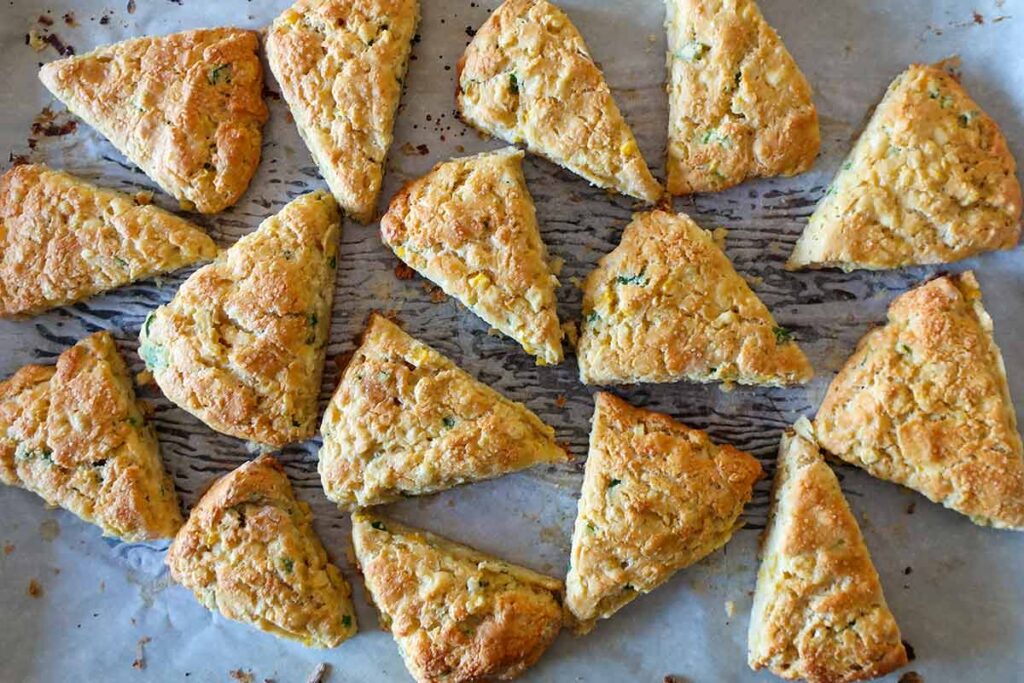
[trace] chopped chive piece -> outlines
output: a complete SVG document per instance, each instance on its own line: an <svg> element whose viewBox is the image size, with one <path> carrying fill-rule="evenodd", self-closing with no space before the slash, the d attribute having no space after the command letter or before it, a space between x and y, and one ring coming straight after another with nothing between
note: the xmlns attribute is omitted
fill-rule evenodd
<svg viewBox="0 0 1024 683"><path fill-rule="evenodd" d="M607 487L609 489L613 488L622 483L620 479L611 479Z"/></svg>
<svg viewBox="0 0 1024 683"><path fill-rule="evenodd" d="M294 563L292 559L286 557L282 559L282 564L285 572L290 573L292 572L294 567Z"/></svg>
<svg viewBox="0 0 1024 683"><path fill-rule="evenodd" d="M519 94L519 86L517 77L515 73L509 73L509 88L512 94Z"/></svg>
<svg viewBox="0 0 1024 683"><path fill-rule="evenodd" d="M232 75L232 71L231 64L221 64L211 70L208 76L209 83L215 85L221 83L231 83Z"/></svg>
<svg viewBox="0 0 1024 683"><path fill-rule="evenodd" d="M351 627L352 621L352 620L351 616L346 614L342 618L342 622L343 626L347 628Z"/></svg>
<svg viewBox="0 0 1024 683"><path fill-rule="evenodd" d="M697 41L691 41L674 54L680 59L692 63L700 61L706 54L710 50L710 46Z"/></svg>
<svg viewBox="0 0 1024 683"><path fill-rule="evenodd" d="M621 275L616 277L616 282L621 285L631 284L639 286L643 286L648 282L644 276L643 272L640 273L633 275Z"/></svg>
<svg viewBox="0 0 1024 683"><path fill-rule="evenodd" d="M453 428L455 425L455 420L449 416L445 416L442 421L445 427L449 429Z"/></svg>
<svg viewBox="0 0 1024 683"><path fill-rule="evenodd" d="M383 523L378 521L375 521L371 522L371 527L376 530L386 531L386 529Z"/></svg>
<svg viewBox="0 0 1024 683"><path fill-rule="evenodd" d="M777 344L784 344L793 341L793 333L789 330L781 326L773 327L773 331L775 338Z"/></svg>

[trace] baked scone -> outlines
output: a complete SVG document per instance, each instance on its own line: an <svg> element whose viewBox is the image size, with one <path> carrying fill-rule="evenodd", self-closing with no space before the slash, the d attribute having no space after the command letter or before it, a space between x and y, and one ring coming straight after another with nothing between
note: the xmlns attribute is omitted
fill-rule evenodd
<svg viewBox="0 0 1024 683"><path fill-rule="evenodd" d="M346 213L365 224L372 219L384 172L384 165L392 139L393 125L419 16L419 0L300 0L280 15L269 28L265 43L268 61L301 135L334 196Z"/></svg>
<svg viewBox="0 0 1024 683"><path fill-rule="evenodd" d="M18 165L0 177L0 316L27 316L81 300L98 293L201 261L216 258L216 244L197 226L155 206L141 203L129 195L91 185L69 174L40 165Z"/></svg>
<svg viewBox="0 0 1024 683"><path fill-rule="evenodd" d="M841 491L836 476L822 458L805 417L781 438L770 513L763 545L749 629L748 660L751 669L768 668L773 674L789 680L803 679L811 683L844 683L882 676L908 663L898 626L885 600L880 582L858 526Z"/></svg>
<svg viewBox="0 0 1024 683"><path fill-rule="evenodd" d="M77 343L58 357L56 366L27 365L0 384L0 481L35 492L50 505L60 507L101 528L104 535L134 542L171 538L183 523L173 481L164 469L155 432L146 421L145 412L136 399L128 372L109 332L98 332Z"/></svg>
<svg viewBox="0 0 1024 683"><path fill-rule="evenodd" d="M217 260L193 273L170 302L149 314L141 330L139 353L167 398L215 430L266 446L278 447L310 438L315 433L318 396L329 332L340 225L338 206L329 192L317 191L298 197L220 255Z"/></svg>
<svg viewBox="0 0 1024 683"><path fill-rule="evenodd" d="M262 126L269 115L262 96L263 74L257 53L258 41L254 31L231 28L190 30L161 37L141 37L98 48L89 53L47 63L38 74L43 83L69 110L97 130L186 209L214 214L236 203L249 184L260 160Z"/></svg>
<svg viewBox="0 0 1024 683"><path fill-rule="evenodd" d="M661 585L678 570L687 567L723 546L742 523L738 519L763 471L754 457L729 445L716 446L705 433L672 420L669 416L635 407L610 394L599 392L595 397L595 409L581 495L573 535L567 583L566 605L579 623L578 631L589 631L597 619L608 618L626 604Z"/></svg>
<svg viewBox="0 0 1024 683"><path fill-rule="evenodd" d="M586 384L689 381L771 385L776 386L808 382L814 372L789 331L777 325L772 316L707 232L685 215L657 210L634 215L631 223L625 228L619 246L600 260L583 284L583 318L577 352L581 380Z"/></svg>
<svg viewBox="0 0 1024 683"><path fill-rule="evenodd" d="M595 185L650 202L658 201L662 189L651 174L630 129L617 106L602 73L593 60L582 37L565 13L547 0L507 0L483 23L457 64L457 108L466 122L486 133L514 144L525 144L529 150L585 178Z"/></svg>
<svg viewBox="0 0 1024 683"><path fill-rule="evenodd" d="M420 683L467 683L474 681L514 679L536 662L557 636L563 624L562 582L511 564L446 539L361 510L353 515L353 545L367 588L380 616L381 625L393 634L410 674Z"/></svg>
<svg viewBox="0 0 1024 683"><path fill-rule="evenodd" d="M896 298L889 307L887 324L867 333L830 386L815 419L815 429L821 448L877 477L909 487L983 525L1024 531L1024 453L1001 354L992 336L992 321L982 305L982 295L974 274L968 273L937 278Z"/></svg>
<svg viewBox="0 0 1024 683"><path fill-rule="evenodd" d="M326 410L321 427L323 441L318 467L327 497L347 509L376 505L405 497L432 493L466 483L496 477L538 464L566 461L567 453L554 441L554 431L523 405L510 400L475 379L437 351L411 337L386 318L373 314Z"/></svg>
<svg viewBox="0 0 1024 683"><path fill-rule="evenodd" d="M721 190L753 177L790 176L810 169L820 147L818 119L809 84L775 30L765 20L754 0L666 0L667 9L669 124L667 156L668 191L675 195Z"/></svg>
<svg viewBox="0 0 1024 683"><path fill-rule="evenodd" d="M889 269L918 264L950 263L988 250L1013 248L1019 241L1022 204L1021 189L1015 175L1016 166L1006 140L996 123L971 99L955 77L940 65L913 65L894 80L809 221L788 262L787 268Z"/></svg>
<svg viewBox="0 0 1024 683"><path fill-rule="evenodd" d="M427 175L406 185L393 199L380 225L383 239L403 261L463 303L486 322L519 343L541 365L559 364L563 359L562 333L557 316L555 290L559 284L549 264L547 251L539 233L534 206L521 169L522 151L507 149L439 163Z"/></svg>
<svg viewBox="0 0 1024 683"><path fill-rule="evenodd" d="M252 625L279 637L299 641L308 647L333 648L356 633L357 628L350 587L328 557L314 529L309 505L296 499L284 469L274 457L265 454L220 478L201 498L172 543L165 560L174 580L192 591L207 610L218 611L227 618Z"/></svg>

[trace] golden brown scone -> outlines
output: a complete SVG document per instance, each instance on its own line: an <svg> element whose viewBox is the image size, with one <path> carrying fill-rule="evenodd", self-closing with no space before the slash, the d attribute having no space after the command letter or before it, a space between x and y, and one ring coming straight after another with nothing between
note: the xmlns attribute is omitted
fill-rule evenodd
<svg viewBox="0 0 1024 683"><path fill-rule="evenodd" d="M525 144L530 151L572 171L596 185L650 202L658 201L662 189L651 174L630 129L616 105L602 73L593 60L582 37L565 13L546 0L507 0L483 23L457 64L457 105L463 119L482 131L515 144Z"/></svg>
<svg viewBox="0 0 1024 683"><path fill-rule="evenodd" d="M284 469L274 457L265 454L220 478L202 497L173 541L165 560L173 579L193 592L206 609L215 610L230 619L250 624L279 637L300 641L307 647L334 648L357 632L350 587L328 557L312 525L312 513L307 503L296 500Z"/></svg>
<svg viewBox="0 0 1024 683"><path fill-rule="evenodd" d="M761 477L761 465L752 456L729 445L716 446L705 433L672 420L669 416L635 407L610 394L599 392L595 397L595 409L581 495L573 535L565 605L579 622L579 632L589 631L597 619L607 618L638 596L656 589L676 572L721 548L741 525L738 517L751 497L754 483Z"/></svg>
<svg viewBox="0 0 1024 683"><path fill-rule="evenodd" d="M141 203L129 195L91 185L69 174L40 165L18 165L0 178L0 317L34 315L54 307L72 303L110 289L201 261L213 259L217 254L216 244L197 226L155 206Z"/></svg>
<svg viewBox="0 0 1024 683"><path fill-rule="evenodd" d="M508 563L446 539L361 510L353 515L353 546L368 590L380 616L381 625L393 634L410 674L420 683L468 683L474 681L514 679L536 662L553 641L563 626L562 582Z"/></svg>
<svg viewBox="0 0 1024 683"><path fill-rule="evenodd" d="M59 506L100 527L105 535L132 542L171 538L183 523L173 482L162 465L156 436L135 396L129 374L109 332L97 332L59 355L56 366L27 365L0 385L0 482L30 490L45 499L49 505Z"/></svg>
<svg viewBox="0 0 1024 683"><path fill-rule="evenodd" d="M432 493L466 483L496 477L541 463L564 462L568 454L554 441L554 431L521 403L513 402L471 376L435 350L411 337L387 319L374 313L325 412L321 428L323 444L319 454L319 469L326 496L346 509L376 505L405 497Z"/></svg>
<svg viewBox="0 0 1024 683"><path fill-rule="evenodd" d="M160 37L141 37L98 48L87 54L58 60L43 66L38 75L45 86L75 114L97 130L186 209L214 214L236 203L248 186L260 159L262 126L269 114L262 98L263 76L257 52L258 42L256 32L229 27L187 31Z"/></svg>
<svg viewBox="0 0 1024 683"><path fill-rule="evenodd" d="M914 65L895 79L815 211L787 263L787 268L891 269L916 264L948 263L992 249L1011 249L1019 242L1022 205L1021 189L1015 175L1015 161L997 124L971 99L956 78L939 65Z"/></svg>
<svg viewBox="0 0 1024 683"><path fill-rule="evenodd" d="M534 206L521 169L522 151L509 148L437 164L427 175L406 185L393 199L380 225L383 239L403 261L455 297L492 326L515 340L542 365L559 364L563 359L562 332L557 316L555 290L559 284L550 266L547 251L539 233Z"/></svg>
<svg viewBox="0 0 1024 683"><path fill-rule="evenodd" d="M972 272L939 278L901 295L890 304L887 324L867 333L830 386L814 422L821 448L877 477L912 488L933 500L970 517L977 524L1024 531L1024 454L1001 355L992 335L992 321L982 304L980 287Z"/></svg>
<svg viewBox="0 0 1024 683"><path fill-rule="evenodd" d="M264 445L279 446L308 439L315 431L318 396L329 329L341 218L334 198L320 190L295 199L220 255L217 261L196 271L181 287L171 302L150 313L141 330L139 352L166 397L217 431Z"/></svg>
<svg viewBox="0 0 1024 683"><path fill-rule="evenodd" d="M773 497L754 597L748 640L748 664L755 670L767 667L772 673L789 680L803 679L811 683L848 683L882 676L908 663L898 626L885 601L880 581L855 519L846 502L835 475L822 458L806 417L782 437L773 489Z"/></svg>
<svg viewBox="0 0 1024 683"><path fill-rule="evenodd" d="M383 177L385 160L392 141L392 129L419 16L419 0L300 0L273 21L266 39L267 58L301 135L337 201L347 213L365 224L372 219Z"/></svg>
<svg viewBox="0 0 1024 683"><path fill-rule="evenodd" d="M753 177L790 176L810 169L820 147L818 119L809 84L775 30L766 22L754 0L667 0L669 131L667 167L669 192L675 195L721 190Z"/></svg>
<svg viewBox="0 0 1024 683"><path fill-rule="evenodd" d="M710 234L685 215L656 210L637 214L625 229L619 246L601 259L584 283L582 330L577 351L581 380L587 384L690 381L772 385L776 386L807 382L814 372L789 331L777 325L769 311L740 276Z"/></svg>

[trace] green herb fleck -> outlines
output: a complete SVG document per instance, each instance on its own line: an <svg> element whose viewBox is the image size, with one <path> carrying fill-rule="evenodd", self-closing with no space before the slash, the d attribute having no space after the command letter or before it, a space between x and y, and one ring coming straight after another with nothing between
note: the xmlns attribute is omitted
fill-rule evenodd
<svg viewBox="0 0 1024 683"><path fill-rule="evenodd" d="M777 344L784 344L793 341L793 333L789 330L780 326L773 327L774 336Z"/></svg>
<svg viewBox="0 0 1024 683"><path fill-rule="evenodd" d="M588 530L592 533L593 533L597 530L596 529L593 523L589 522L588 521L586 525Z"/></svg>
<svg viewBox="0 0 1024 683"><path fill-rule="evenodd" d="M509 89L512 94L519 94L519 86L517 77L515 73L509 73Z"/></svg>
<svg viewBox="0 0 1024 683"><path fill-rule="evenodd" d="M331 269L335 269L337 265L337 260L336 256L331 256L328 263Z"/></svg>
<svg viewBox="0 0 1024 683"><path fill-rule="evenodd" d="M591 311L585 318L586 323L590 324L594 324L600 317L597 311Z"/></svg>
<svg viewBox="0 0 1024 683"><path fill-rule="evenodd" d="M208 80L210 84L214 85L222 83L231 83L232 79L232 68L231 64L221 64L212 69L208 75Z"/></svg>
<svg viewBox="0 0 1024 683"><path fill-rule="evenodd" d="M383 381L387 381L390 377L390 373L386 371L379 371L378 374L378 379L383 382Z"/></svg>
<svg viewBox="0 0 1024 683"><path fill-rule="evenodd" d="M309 325L315 327L318 323L318 317L315 313L308 315Z"/></svg>
<svg viewBox="0 0 1024 683"><path fill-rule="evenodd" d="M940 100L940 107L943 109L949 108L953 103L953 98L947 95L943 95Z"/></svg>
<svg viewBox="0 0 1024 683"><path fill-rule="evenodd" d="M621 285L631 284L632 285L643 286L647 284L647 280L644 276L643 270L639 274L631 275L621 275L616 277L616 282Z"/></svg>
<svg viewBox="0 0 1024 683"><path fill-rule="evenodd" d="M351 616L346 614L342 618L342 623L345 628L349 628L352 624L352 620Z"/></svg>
<svg viewBox="0 0 1024 683"><path fill-rule="evenodd" d="M455 425L455 421L451 416L445 416L442 421L446 429L452 429Z"/></svg>
<svg viewBox="0 0 1024 683"><path fill-rule="evenodd" d="M150 331L150 327L155 316L155 311L151 311L147 316L144 322L143 329L145 335L149 337Z"/></svg>
<svg viewBox="0 0 1024 683"><path fill-rule="evenodd" d="M146 343L142 343L139 348L139 354L149 369L158 369L166 367L167 363L167 352L161 345Z"/></svg>
<svg viewBox="0 0 1024 683"><path fill-rule="evenodd" d="M138 419L134 416L129 416L126 420L130 426L134 427L138 427L140 423Z"/></svg>
<svg viewBox="0 0 1024 683"><path fill-rule="evenodd" d="M376 530L387 531L383 523L379 521L371 521L371 527Z"/></svg>
<svg viewBox="0 0 1024 683"><path fill-rule="evenodd" d="M292 559L287 557L283 557L282 562L283 568L286 573L292 573L294 567L294 563Z"/></svg>
<svg viewBox="0 0 1024 683"><path fill-rule="evenodd" d="M842 170L850 170L852 167L852 161L846 161L842 166Z"/></svg>
<svg viewBox="0 0 1024 683"><path fill-rule="evenodd" d="M896 344L896 351L901 354L906 355L911 355L911 348L905 343L900 342Z"/></svg>
<svg viewBox="0 0 1024 683"><path fill-rule="evenodd" d="M692 63L700 61L707 53L711 47L698 41L691 41L674 54L676 57L684 61Z"/></svg>
<svg viewBox="0 0 1024 683"><path fill-rule="evenodd" d="M977 111L971 111L960 114L958 118L959 124L962 127L966 127L977 117L978 113Z"/></svg>
<svg viewBox="0 0 1024 683"><path fill-rule="evenodd" d="M621 480L619 479L611 479L607 486L608 489L611 489L621 484Z"/></svg>

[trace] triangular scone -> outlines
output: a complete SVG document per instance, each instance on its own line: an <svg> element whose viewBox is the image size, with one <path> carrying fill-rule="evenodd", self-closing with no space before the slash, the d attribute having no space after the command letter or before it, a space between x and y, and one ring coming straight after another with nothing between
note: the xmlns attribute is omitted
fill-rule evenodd
<svg viewBox="0 0 1024 683"><path fill-rule="evenodd" d="M99 132L187 209L213 214L236 203L247 187L260 161L262 126L269 114L262 98L263 79L256 32L231 27L188 31L160 37L141 37L95 49L87 54L59 60L44 65L38 74L44 85L74 113Z"/></svg>
<svg viewBox="0 0 1024 683"><path fill-rule="evenodd" d="M482 25L457 64L457 106L466 122L489 134L515 144L525 144L528 149L600 186L653 203L658 200L662 189L651 174L630 129L616 105L602 73L590 55L583 38L564 12L545 0L506 0Z"/></svg>
<svg viewBox="0 0 1024 683"><path fill-rule="evenodd" d="M546 248L539 233L533 204L521 168L523 152L511 148L441 163L425 176L406 185L392 200L387 213L381 220L382 237L398 257L460 301L488 323L521 344L527 352L537 357L538 365L558 364L563 360L562 333L557 316L555 291L559 282L551 271Z"/></svg>
<svg viewBox="0 0 1024 683"><path fill-rule="evenodd" d="M948 263L989 250L1013 248L1019 241L1022 204L1021 189L1015 175L1015 161L997 124L967 94L959 82L940 65L914 65L895 79L812 216L787 263L787 268L889 269L918 264Z"/></svg>
<svg viewBox="0 0 1024 683"><path fill-rule="evenodd" d="M836 476L822 458L805 417L781 438L771 506L749 626L748 663L755 670L766 668L783 679L803 679L811 683L842 683L880 677L908 663L898 626L885 601L880 581L856 522L841 491Z"/></svg>
<svg viewBox="0 0 1024 683"><path fill-rule="evenodd" d="M1024 454L1001 355L992 335L992 322L982 304L981 291L972 272L935 279L896 298L889 307L887 324L867 333L830 386L815 419L815 431L823 449L877 477L912 488L983 525L1024 531Z"/></svg>
<svg viewBox="0 0 1024 683"><path fill-rule="evenodd" d="M372 219L384 172L384 165L392 139L392 129L419 16L419 0L301 0L285 11L270 26L265 44L269 63L293 115L299 131L337 201L350 216L364 223Z"/></svg>
<svg viewBox="0 0 1024 683"><path fill-rule="evenodd" d="M182 285L172 301L149 314L141 330L139 352L166 397L216 430L260 444L278 447L307 439L315 433L318 396L328 338L341 218L335 201L328 192L318 191L298 197L220 255L216 261L198 270Z"/></svg>
<svg viewBox="0 0 1024 683"><path fill-rule="evenodd" d="M140 202L125 194L95 186L43 165L19 165L0 178L0 316L31 315L142 279L216 257L217 246L200 228L157 207Z"/></svg>
<svg viewBox="0 0 1024 683"><path fill-rule="evenodd" d="M0 384L0 481L30 490L45 499L48 504L64 508L101 528L105 535L132 542L171 538L183 523L174 486L161 461L157 438L136 398L128 372L109 333L99 331L59 355L56 366L28 365Z"/></svg>
<svg viewBox="0 0 1024 683"><path fill-rule="evenodd" d="M742 523L737 520L761 475L761 465L752 456L729 445L716 446L704 432L684 426L663 414L637 408L610 394L598 393L595 397L595 409L581 495L573 535L565 604L580 623L580 630L589 630L596 619L607 618L638 596L658 588L678 570L691 565L724 545Z"/></svg>
<svg viewBox="0 0 1024 683"><path fill-rule="evenodd" d="M250 624L279 637L300 641L308 647L332 648L355 634L357 629L350 587L328 557L312 525L313 517L309 505L296 499L281 463L265 454L218 479L202 497L173 541L165 559L174 580L192 591L207 609L216 610L229 619Z"/></svg>
<svg viewBox="0 0 1024 683"><path fill-rule="evenodd" d="M538 464L566 461L567 453L554 441L554 431L521 403L514 402L478 381L435 350L411 337L383 316L373 314L327 408L321 426L323 445L319 454L319 470L327 498L348 509L379 504L405 497L432 493L466 483L496 477Z"/></svg>
<svg viewBox="0 0 1024 683"><path fill-rule="evenodd" d="M581 379L586 384L689 381L771 385L776 386L807 382L814 372L789 331L776 325L770 312L736 271L713 237L685 215L656 211L636 214L624 231L618 248L599 260L597 268L589 274L583 286L583 324L577 352Z"/></svg>
<svg viewBox="0 0 1024 683"><path fill-rule="evenodd" d="M392 520L361 511L353 514L353 545L368 591L380 615L381 625L393 634L410 674L420 683L457 683L515 678L536 662L560 632L564 621L562 602L563 587L560 581L503 561L441 537L399 524Z"/></svg>
<svg viewBox="0 0 1024 683"><path fill-rule="evenodd" d="M754 0L724 3L720 0L667 0L669 131L667 167L669 192L676 195L725 189L753 177L788 176L808 170L821 147L818 120L810 86L774 29L766 22Z"/></svg>

